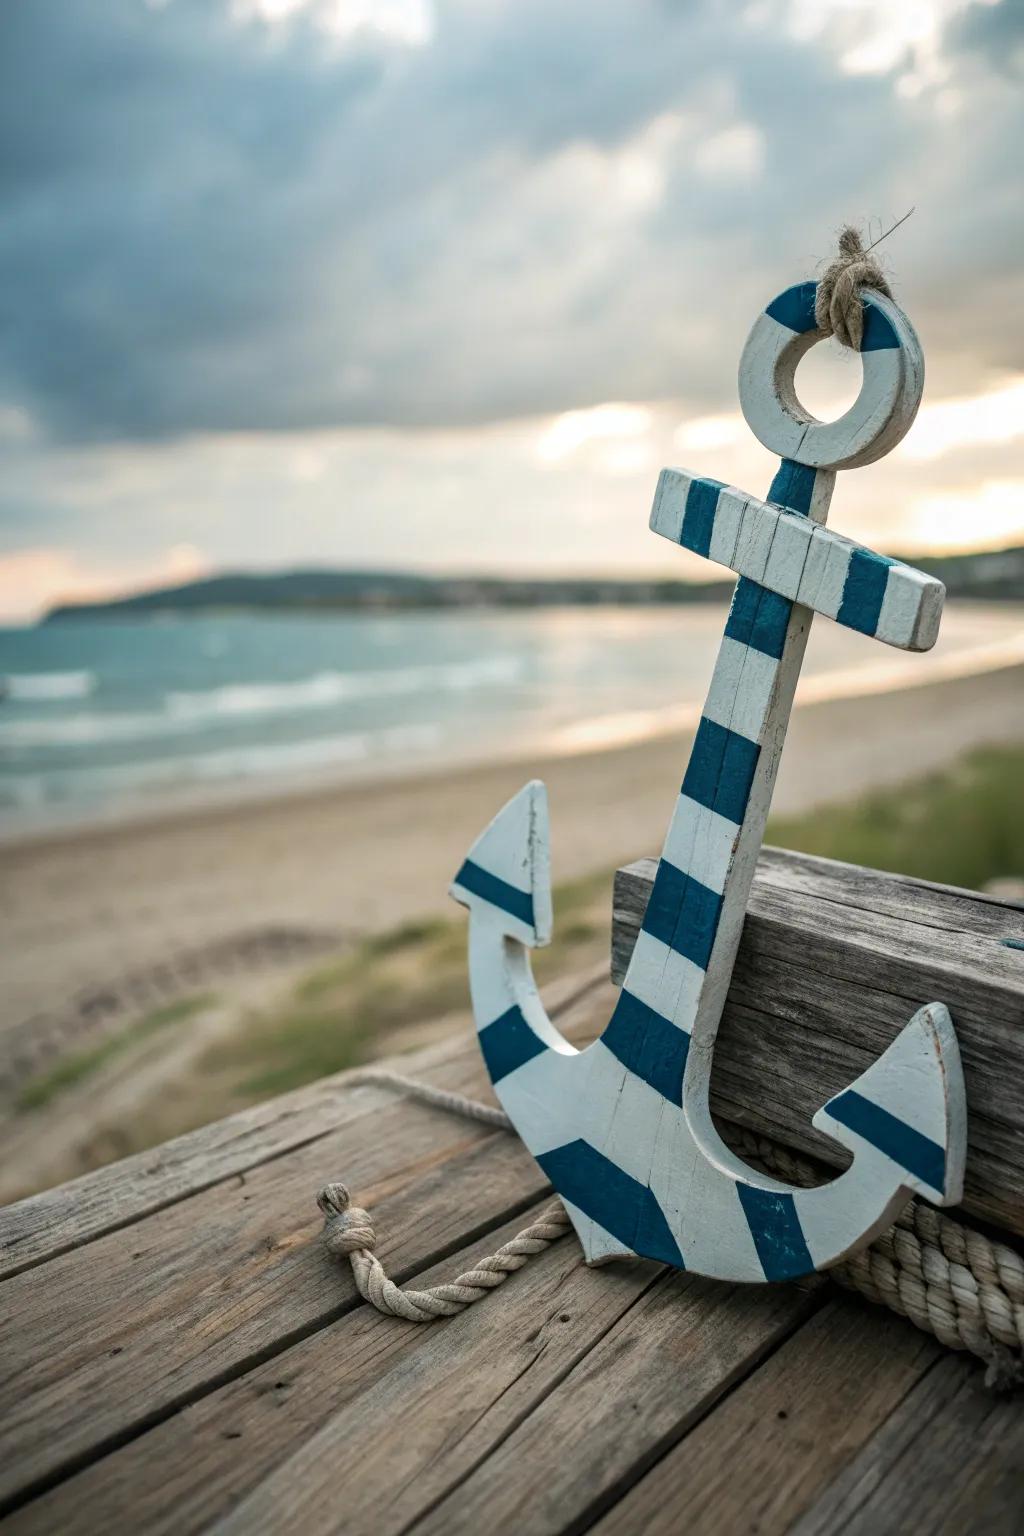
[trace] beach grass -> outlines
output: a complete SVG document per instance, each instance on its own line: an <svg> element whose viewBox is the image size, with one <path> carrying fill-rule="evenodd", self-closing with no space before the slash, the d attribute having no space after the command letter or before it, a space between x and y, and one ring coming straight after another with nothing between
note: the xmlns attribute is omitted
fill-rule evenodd
<svg viewBox="0 0 1024 1536"><path fill-rule="evenodd" d="M374 1058L394 1048L394 1041L423 1022L468 1011L465 919L456 916L406 923L361 941L343 957L308 972L281 1005L248 1019L245 1029L211 1048L209 1068L235 1077L241 1102L262 1098ZM769 824L768 841L783 847L976 889L990 879L1024 873L1024 832L1020 788L1024 780L1024 749L977 750L950 769L897 789L873 792L847 804L816 810L801 818L775 818ZM613 871L609 869L556 888L554 941L532 956L539 984L601 962L608 954Z"/></svg>
<svg viewBox="0 0 1024 1536"><path fill-rule="evenodd" d="M70 1053L58 1061L56 1065L28 1080L18 1093L17 1106L20 1110L38 1109L47 1105L60 1093L83 1082L137 1045L170 1026L185 1022L210 1006L215 1000L213 994L202 994L179 999L150 1011L132 1024L128 1029L110 1036L91 1047Z"/></svg>
<svg viewBox="0 0 1024 1536"><path fill-rule="evenodd" d="M405 923L383 933L367 937L339 959L316 967L298 982L288 998L276 1008L251 1016L242 1032L211 1047L207 1062L211 1072L219 1073L229 1066L241 1076L240 1093L246 1101L276 1094L377 1056L398 1032L468 1008L465 920L455 916ZM559 886L554 894L557 940L536 956L535 972L542 985L557 974L597 961L607 946L612 872L604 872Z"/></svg>
<svg viewBox="0 0 1024 1536"><path fill-rule="evenodd" d="M977 890L996 878L1024 878L1024 748L982 748L965 756L944 773L933 774L894 790L874 791L847 803L824 808L799 818L772 818L768 828L768 841L794 850Z"/></svg>

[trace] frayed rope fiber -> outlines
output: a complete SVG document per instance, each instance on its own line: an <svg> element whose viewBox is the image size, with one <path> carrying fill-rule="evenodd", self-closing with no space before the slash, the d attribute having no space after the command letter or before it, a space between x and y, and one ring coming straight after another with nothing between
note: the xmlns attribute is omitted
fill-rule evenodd
<svg viewBox="0 0 1024 1536"><path fill-rule="evenodd" d="M987 1364L986 1385L1003 1392L1024 1386L1024 1260L1015 1250L913 1198L892 1227L865 1250L826 1272L839 1284L899 1313L951 1349L971 1351ZM323 1240L330 1253L349 1260L359 1294L382 1313L419 1323L455 1315L479 1300L570 1230L569 1217L557 1201L510 1241L450 1283L423 1290L403 1289L390 1280L375 1253L376 1235L368 1212L352 1204L344 1184L327 1184L316 1197L324 1218ZM369 1068L353 1072L346 1080L349 1086L375 1085L405 1094L421 1102L503 1130L515 1130L504 1111L385 1069ZM791 1183L807 1187L822 1183L822 1169L740 1126L729 1125L726 1136L734 1151Z"/></svg>
<svg viewBox="0 0 1024 1536"><path fill-rule="evenodd" d="M876 259L863 246L860 234L853 226L846 226L839 236L839 254L831 263L818 283L815 307L815 319L818 330L825 336L834 335L846 347L859 351L862 343L864 322L861 289L870 288L892 299L891 289Z"/></svg>

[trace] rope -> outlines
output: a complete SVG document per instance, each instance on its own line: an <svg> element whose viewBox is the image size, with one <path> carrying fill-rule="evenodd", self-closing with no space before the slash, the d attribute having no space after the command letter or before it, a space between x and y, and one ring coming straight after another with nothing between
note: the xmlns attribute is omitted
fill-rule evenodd
<svg viewBox="0 0 1024 1536"><path fill-rule="evenodd" d="M877 261L863 246L859 232L850 225L840 233L838 255L829 266L818 284L815 307L815 319L818 330L825 336L834 335L845 346L859 352L863 335L863 302L860 296L860 289L871 288L892 299L890 287Z"/></svg>
<svg viewBox="0 0 1024 1536"><path fill-rule="evenodd" d="M349 1258L359 1294L380 1312L415 1322L426 1322L457 1314L495 1288L569 1230L569 1218L560 1203L555 1204L503 1246L451 1282L424 1290L402 1289L389 1279L374 1251L376 1237L367 1211L351 1205L349 1193L343 1184L329 1184L321 1190L316 1199L325 1217L324 1240L330 1253Z"/></svg>
<svg viewBox="0 0 1024 1536"><path fill-rule="evenodd" d="M867 1248L826 1272L840 1285L900 1314L953 1350L968 1350L986 1362L986 1385L1001 1392L1024 1386L1024 1260L1015 1250L913 1198L893 1225ZM504 1245L451 1282L424 1290L404 1290L390 1280L375 1253L376 1236L369 1213L353 1204L344 1184L324 1185L316 1199L324 1217L323 1241L331 1254L349 1259L359 1295L384 1314L424 1323L457 1314L480 1299L570 1230L569 1218L559 1201ZM345 1086L380 1086L492 1127L512 1131L514 1127L503 1110L380 1067L353 1071ZM823 1169L742 1126L729 1124L726 1138L735 1152L790 1183L804 1187L822 1183Z"/></svg>
<svg viewBox="0 0 1024 1536"><path fill-rule="evenodd" d="M909 1201L893 1225L866 1248L826 1271L836 1283L900 1314L953 1350L969 1350L987 1363L986 1384L996 1390L1008 1391L1024 1385L1024 1259L1015 1251L915 1198ZM727 1138L733 1150L796 1186L808 1187L822 1183L822 1171L811 1162L742 1127L730 1123Z"/></svg>

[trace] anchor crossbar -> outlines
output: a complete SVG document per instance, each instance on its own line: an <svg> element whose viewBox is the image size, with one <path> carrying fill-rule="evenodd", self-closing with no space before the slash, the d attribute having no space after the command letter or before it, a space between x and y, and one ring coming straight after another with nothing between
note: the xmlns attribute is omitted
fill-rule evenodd
<svg viewBox="0 0 1024 1536"><path fill-rule="evenodd" d="M945 591L943 583L907 565L868 550L811 519L708 478L693 476L680 469L666 468L660 474L650 521L651 529L683 547L723 565L765 587L839 623L901 649L925 652L937 639Z"/></svg>

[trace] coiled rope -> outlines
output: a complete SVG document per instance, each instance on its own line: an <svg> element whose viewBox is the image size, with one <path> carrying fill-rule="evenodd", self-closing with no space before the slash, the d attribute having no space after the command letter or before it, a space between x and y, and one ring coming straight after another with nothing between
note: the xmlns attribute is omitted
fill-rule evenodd
<svg viewBox="0 0 1024 1536"><path fill-rule="evenodd" d="M869 1247L826 1272L841 1285L900 1314L951 1349L971 1351L987 1364L986 1385L1005 1392L1024 1385L1024 1259L1013 1249L913 1198L895 1223ZM316 1199L324 1217L323 1241L333 1255L348 1258L359 1294L382 1313L420 1323L455 1315L482 1298L569 1231L571 1223L560 1202L555 1202L506 1244L449 1283L423 1290L403 1289L390 1280L375 1252L377 1238L368 1211L353 1205L344 1184L324 1185ZM347 1077L347 1086L378 1086L506 1132L515 1129L502 1110L386 1069L366 1067ZM822 1182L823 1171L811 1162L742 1127L730 1123L726 1138L737 1153L793 1184L808 1187Z"/></svg>

